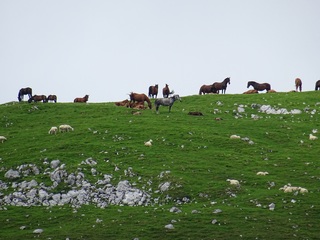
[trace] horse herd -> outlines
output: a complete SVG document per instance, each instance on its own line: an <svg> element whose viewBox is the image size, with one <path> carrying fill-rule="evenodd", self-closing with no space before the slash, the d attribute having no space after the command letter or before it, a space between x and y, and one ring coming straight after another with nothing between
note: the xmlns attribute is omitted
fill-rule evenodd
<svg viewBox="0 0 320 240"><path fill-rule="evenodd" d="M126 100L119 102L115 102L115 105L120 106L124 106L132 108L141 109L145 109L144 103L146 102L149 108L153 108L150 99L151 98L155 98L155 104L156 109L157 113L160 105L169 106L169 113L173 104L177 100L181 100L179 95L173 95L174 91L170 91L168 83L162 90L163 98L158 98L158 84L148 87L148 96L143 93L136 93L132 92L129 94L130 100ZM226 93L227 85L231 83L230 77L226 77L222 82L215 82L211 85L202 85L199 90L199 95L212 93L217 94L221 93L224 94ZM57 95L50 95L47 97L44 95L32 95L32 89L29 87L26 88L22 88L19 90L18 97L19 102L23 100L24 95L28 95L29 99L28 100L29 103L33 102L37 102L41 101L45 103L50 101L57 102ZM247 81L247 89L252 85L253 89L243 93L257 93L260 91L275 92L271 89L271 85L268 83L258 83L254 81ZM74 99L74 102L85 103L89 100L89 95L85 95L84 97L78 97ZM302 91L302 82L300 78L296 78L295 83L296 91ZM315 85L315 90L320 90L320 80L318 80Z"/></svg>
<svg viewBox="0 0 320 240"><path fill-rule="evenodd" d="M202 85L199 91L199 95L211 93L217 93L221 90L222 93L226 93L227 85L230 84L230 76L223 81L221 82L216 82L211 85ZM248 81L247 83L247 87L248 89L251 85L253 87L254 91L250 90L244 93L259 93L257 92L262 91L266 90L268 92L272 92L271 85L268 83L258 83L254 81ZM296 90L294 91L302 91L302 82L300 78L296 78L295 80L295 84ZM320 80L318 80L315 85L315 90L320 90Z"/></svg>
<svg viewBox="0 0 320 240"><path fill-rule="evenodd" d="M146 94L142 93L136 93L132 92L129 94L130 100L124 100L120 102L115 102L115 105L120 106L124 106L137 109L145 109L144 103L146 102L149 108L152 109L152 105L150 99L150 98L154 98L156 99L154 103L156 108L156 112L159 113L159 108L161 105L164 106L168 106L169 108L169 113L171 110L172 106L176 100L182 101L178 94L172 95L175 91L170 91L168 84L166 84L162 91L163 95L163 98L157 98L158 94L158 84L154 85L156 86L151 86L149 87L148 96Z"/></svg>
<svg viewBox="0 0 320 240"><path fill-rule="evenodd" d="M43 95L32 95L32 88L28 87L24 88L21 88L18 93L18 99L20 103L24 98L24 95L28 95L29 99L28 98L28 103L34 102L38 102L42 101L44 103L51 101L55 102L56 104L57 100L57 96L55 95L47 95L49 96ZM85 95L83 98L79 97L74 99L74 102L82 102L86 103L88 101L89 95Z"/></svg>

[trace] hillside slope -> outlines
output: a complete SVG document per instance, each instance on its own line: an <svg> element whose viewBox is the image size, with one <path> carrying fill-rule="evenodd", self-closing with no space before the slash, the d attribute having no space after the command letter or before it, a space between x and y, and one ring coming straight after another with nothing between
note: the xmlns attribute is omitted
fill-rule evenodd
<svg viewBox="0 0 320 240"><path fill-rule="evenodd" d="M153 109L142 110L140 115L133 115L137 110L116 106L112 103L91 103L85 104L63 103L11 103L0 105L0 134L8 138L0 147L0 221L7 223L0 227L0 239L34 238L33 230L40 228L44 230L38 237L45 239L102 239L233 239L237 238L256 239L316 239L319 225L319 140L309 140L309 133L318 137L320 104L319 92L303 92L247 95L237 94L193 96L184 97L173 105L172 112L168 114L168 108L161 106L159 115ZM49 128L69 123L75 131L48 135ZM286 193L278 189L288 184L308 189L307 194L296 190ZM230 185L227 179L239 180L239 186ZM187 115L191 111L202 112L203 116ZM153 139L151 148L144 145L148 139ZM266 176L257 175L258 171L269 172ZM19 175L7 177L10 170ZM238 135L240 139L230 139L230 135Z"/></svg>

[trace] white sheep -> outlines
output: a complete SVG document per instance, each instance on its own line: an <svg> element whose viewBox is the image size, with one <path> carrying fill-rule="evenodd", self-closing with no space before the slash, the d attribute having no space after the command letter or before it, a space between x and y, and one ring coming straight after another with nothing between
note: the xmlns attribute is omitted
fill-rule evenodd
<svg viewBox="0 0 320 240"><path fill-rule="evenodd" d="M69 132L70 130L73 131L75 130L69 125L63 124L65 125L60 125L59 127L59 131L62 132Z"/></svg>
<svg viewBox="0 0 320 240"><path fill-rule="evenodd" d="M0 136L0 139L1 143L5 143L3 142L7 140L7 138L3 136L2 136Z"/></svg>
<svg viewBox="0 0 320 240"><path fill-rule="evenodd" d="M318 137L311 134L309 134L309 138L310 140L314 140L318 139Z"/></svg>
<svg viewBox="0 0 320 240"><path fill-rule="evenodd" d="M58 132L58 128L56 126L52 126L54 127L51 127L48 133L51 134L56 134Z"/></svg>
<svg viewBox="0 0 320 240"><path fill-rule="evenodd" d="M308 190L305 188L299 187L300 194L301 193L308 193Z"/></svg>
<svg viewBox="0 0 320 240"><path fill-rule="evenodd" d="M280 187L279 190L283 190L285 193L297 191L299 190L299 187L291 186L291 185L289 182L288 185L284 185L281 189Z"/></svg>
<svg viewBox="0 0 320 240"><path fill-rule="evenodd" d="M152 146L152 141L153 143L152 139L151 139L143 144L146 146Z"/></svg>
<svg viewBox="0 0 320 240"><path fill-rule="evenodd" d="M231 134L230 139L240 139L241 137L237 135L232 135Z"/></svg>
<svg viewBox="0 0 320 240"><path fill-rule="evenodd" d="M264 176L270 174L267 172L257 172L256 176L257 175L261 175Z"/></svg>
<svg viewBox="0 0 320 240"><path fill-rule="evenodd" d="M241 186L240 185L240 184L238 180L232 179L228 179L225 181L229 181L231 185Z"/></svg>

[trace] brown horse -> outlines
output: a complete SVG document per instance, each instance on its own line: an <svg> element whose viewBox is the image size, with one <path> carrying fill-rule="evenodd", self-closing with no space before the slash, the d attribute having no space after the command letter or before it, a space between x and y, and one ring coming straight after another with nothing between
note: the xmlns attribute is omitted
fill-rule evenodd
<svg viewBox="0 0 320 240"><path fill-rule="evenodd" d="M47 99L45 95L36 95L32 96L30 99L29 97L28 103L31 103L32 101L37 102L42 101L43 103L47 102Z"/></svg>
<svg viewBox="0 0 320 240"><path fill-rule="evenodd" d="M49 102L50 101L54 101L56 104L57 100L57 96L55 95L50 95L48 96L46 101Z"/></svg>
<svg viewBox="0 0 320 240"><path fill-rule="evenodd" d="M118 106L127 106L128 108L129 104L129 100L125 99L125 100L119 102L115 102L115 105Z"/></svg>
<svg viewBox="0 0 320 240"><path fill-rule="evenodd" d="M168 85L167 83L163 89L163 96L164 98L168 98L170 93L170 90Z"/></svg>
<svg viewBox="0 0 320 240"><path fill-rule="evenodd" d="M222 81L224 82L215 82L212 86L212 92L217 92L218 94L220 89L221 90L223 95L223 93L225 94L227 86L227 84L230 84L230 77L227 78Z"/></svg>
<svg viewBox="0 0 320 240"><path fill-rule="evenodd" d="M143 94L135 93L131 92L129 96L130 96L130 105L135 102L139 102L144 103L146 101L148 104L148 106L151 110L152 108L152 106L150 100L146 95L142 93Z"/></svg>
<svg viewBox="0 0 320 240"><path fill-rule="evenodd" d="M250 81L247 83L247 87L248 89L251 85L255 90L259 91L263 91L264 90L268 91L272 88L271 87L269 83L261 83L261 84L254 81Z"/></svg>
<svg viewBox="0 0 320 240"><path fill-rule="evenodd" d="M203 85L201 86L199 91L199 95L213 93L217 93L217 91L213 92L214 91L211 91L215 89L212 89L213 84L211 85Z"/></svg>
<svg viewBox="0 0 320 240"><path fill-rule="evenodd" d="M88 101L89 95L86 95L82 98L76 98L74 99L74 103L78 102L81 103L86 103Z"/></svg>
<svg viewBox="0 0 320 240"><path fill-rule="evenodd" d="M29 87L25 88L21 88L18 93L18 99L20 103L23 99L24 95L28 95L29 96L29 100L32 96L32 88Z"/></svg>
<svg viewBox="0 0 320 240"><path fill-rule="evenodd" d="M154 85L156 86L151 86L150 85L148 94L149 98L153 97L151 98L157 98L158 90L158 84Z"/></svg>
<svg viewBox="0 0 320 240"><path fill-rule="evenodd" d="M296 78L295 81L296 92L297 90L298 92L298 88L301 93L302 89L302 82L300 78Z"/></svg>
<svg viewBox="0 0 320 240"><path fill-rule="evenodd" d="M320 80L318 80L315 85L315 90L320 90Z"/></svg>

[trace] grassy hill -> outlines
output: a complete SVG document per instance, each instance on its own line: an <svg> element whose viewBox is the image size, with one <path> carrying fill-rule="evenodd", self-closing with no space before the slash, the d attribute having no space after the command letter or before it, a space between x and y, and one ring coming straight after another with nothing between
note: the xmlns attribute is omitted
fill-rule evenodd
<svg viewBox="0 0 320 240"><path fill-rule="evenodd" d="M34 179L39 183L50 184L50 177L44 173L48 163L58 158L68 172L82 171L90 183L95 183L106 174L112 175L112 185L126 179L137 188L147 192L151 197L150 203L142 206L110 205L103 209L92 203L76 208L69 205L20 207L0 204L0 239L67 239L238 239L318 239L320 214L319 195L320 171L319 148L320 140L310 141L309 134L319 128L320 92L313 92L245 95L239 94L192 96L183 97L181 102L175 102L170 113L166 107L161 106L159 115L153 109L142 110L140 115L132 115L134 110L109 103L76 104L72 103L11 103L0 105L0 134L6 137L7 141L0 145L0 185L8 187L0 187L0 200L14 192L13 184ZM40 174L21 176L17 179L7 179L4 174L11 169L15 169L24 164L35 164L40 170ZM49 128L69 123L75 131L48 135ZM307 188L309 192L304 194L297 192L285 193L278 189L289 183L295 186ZM264 104L275 110L292 112L299 109L301 114L266 114L259 109ZM62 182L52 191L63 194L71 188ZM87 159L94 159L98 164L94 167L97 174L92 174L92 167L82 164ZM237 179L240 183L239 187L230 185L227 179ZM203 116L188 116L189 111L201 111ZM167 191L159 191L162 183L170 183ZM150 139L154 140L152 148L143 145ZM255 175L259 171L268 171L268 176ZM34 229L44 229L42 234L33 234ZM242 139L230 139L230 135L238 135ZM273 211L268 208L273 202L276 206ZM165 228L172 223L173 229Z"/></svg>

